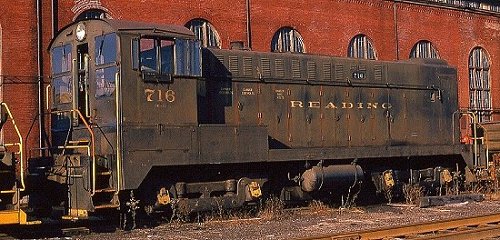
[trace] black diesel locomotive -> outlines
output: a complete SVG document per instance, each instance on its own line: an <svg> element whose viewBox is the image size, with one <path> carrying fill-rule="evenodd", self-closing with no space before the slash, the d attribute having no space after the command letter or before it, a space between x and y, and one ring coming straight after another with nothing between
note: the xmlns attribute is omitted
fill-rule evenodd
<svg viewBox="0 0 500 240"><path fill-rule="evenodd" d="M468 146L460 143L456 69L439 60L414 60L395 62L373 61L302 54L254 52L250 51L201 48L193 33L184 27L112 20L84 20L63 28L50 44L52 71L50 88L51 148L43 149L43 156L29 159L29 190L30 209L64 209L64 215L71 218L87 218L89 213L101 209L128 209L132 200L147 212L171 208L185 213L223 208L236 208L258 201L265 196L274 195L285 201L301 201L346 194L356 191L362 181L374 185L379 192L389 191L406 181L446 185L453 181L451 169L473 167Z"/></svg>

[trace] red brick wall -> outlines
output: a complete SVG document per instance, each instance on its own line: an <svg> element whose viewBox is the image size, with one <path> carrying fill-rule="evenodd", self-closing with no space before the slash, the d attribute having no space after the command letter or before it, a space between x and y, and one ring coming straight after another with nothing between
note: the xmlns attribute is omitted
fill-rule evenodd
<svg viewBox="0 0 500 240"><path fill-rule="evenodd" d="M37 113L37 100L36 77L37 72L36 55L36 8L32 1L2 1L2 9L6 9L0 15L0 25L2 25L2 59L1 64L3 79L3 101L9 105L22 134L26 137L32 122ZM11 124L8 123L4 132L6 142L10 142L17 141L17 136L14 131ZM28 143L33 146L36 146L38 141L38 128L34 128Z"/></svg>
<svg viewBox="0 0 500 240"><path fill-rule="evenodd" d="M478 47L482 47L490 54L491 70L491 90L492 94L493 108L500 109L500 17L492 17L452 10L440 9L429 7L400 4L398 14L398 33L400 41L400 54L402 59L407 59L414 44L420 40L427 40L431 41L438 51L442 59L446 60L450 64L458 68L459 95L459 106L466 109L469 105L469 87L468 64L469 55L473 48ZM496 120L500 120L500 117L496 116Z"/></svg>
<svg viewBox="0 0 500 240"><path fill-rule="evenodd" d="M187 0L165 1L160 0L140 1L127 1L127 5L121 0L101 0L102 6L108 9L112 18L139 21L184 25L191 20L195 18L202 18L208 20L217 30L221 39L223 48L228 48L230 41L246 41L245 0L222 1L218 0L205 0L191 1ZM73 3L72 1L60 1L60 14L61 26L70 22L76 16L71 10Z"/></svg>
<svg viewBox="0 0 500 240"><path fill-rule="evenodd" d="M421 5L378 0L335 0L299 1L285 0L281 1L251 0L251 26L253 51L270 51L271 40L275 31L284 26L289 26L298 30L302 36L308 53L342 56L346 56L349 42L356 34L366 34L373 42L379 60L408 59L412 48L419 40L427 40L433 43L442 58L458 68L459 76L459 104L461 108L469 107L468 72L468 58L471 50L478 46L483 47L490 54L493 108L500 110L500 17L484 15L452 9L447 9ZM245 0L229 1L205 0L194 3L190 1L134 1L124 4L117 0L102 0L102 5L108 9L113 18L180 24L184 24L194 18L204 18L211 22L221 36L223 48L228 48L231 41L246 41ZM76 15L70 11L73 3L67 2L62 7L61 15L65 16L64 22L68 23Z"/></svg>
<svg viewBox="0 0 500 240"><path fill-rule="evenodd" d="M388 60L407 59L414 44L421 40L430 40L437 49L442 59L457 67L459 72L460 104L462 108L468 108L468 68L467 63L470 51L477 46L483 47L490 54L493 108L500 109L500 17L482 15L475 13L404 3L397 3L395 20L394 2L382 0L323 0L309 1L283 0L279 1L259 0L251 0L251 22L253 51L269 51L273 34L282 26L290 26L298 30L304 38L305 48L308 53L338 56L346 56L349 42L356 34L365 34L372 40L379 60ZM33 84L13 85L6 85L4 100L11 105L24 134L28 131L30 125L37 111L36 64L36 14L35 1L2 1L2 9L9 9L0 15L0 24L2 28L2 75L27 76L24 80ZM212 23L220 35L223 48L228 48L231 41L246 41L246 23L245 0L224 1L218 0L201 0L197 1L175 0L122 1L118 0L101 0L101 9L107 9L112 18L185 25L190 19L203 18ZM60 28L72 21L79 12L71 12L76 1L59 1L59 12L58 16ZM51 36L51 14L50 1L43 1L44 32L44 51L47 47ZM49 59L45 53L45 80L49 74ZM36 145L37 139L31 139L29 143ZM36 136L37 131L36 127L31 135ZM82 0L80 3L90 2Z"/></svg>

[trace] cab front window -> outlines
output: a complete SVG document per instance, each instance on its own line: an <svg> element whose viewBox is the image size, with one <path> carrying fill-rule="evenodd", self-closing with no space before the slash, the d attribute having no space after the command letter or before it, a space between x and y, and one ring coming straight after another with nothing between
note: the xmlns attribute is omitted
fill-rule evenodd
<svg viewBox="0 0 500 240"><path fill-rule="evenodd" d="M53 85L53 104L66 104L72 102L72 76L71 72L72 64L72 47L69 43L61 46L55 47L51 50Z"/></svg>
<svg viewBox="0 0 500 240"><path fill-rule="evenodd" d="M95 37L95 62L96 68L95 72L96 86L95 97L97 100L112 97L116 87L115 84L115 75L117 74L118 70L116 62L117 58L117 35L114 33L110 33Z"/></svg>

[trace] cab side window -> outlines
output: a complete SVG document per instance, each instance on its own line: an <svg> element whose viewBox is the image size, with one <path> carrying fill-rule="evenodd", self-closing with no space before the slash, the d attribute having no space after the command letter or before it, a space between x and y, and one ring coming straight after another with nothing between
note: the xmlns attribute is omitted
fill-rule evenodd
<svg viewBox="0 0 500 240"><path fill-rule="evenodd" d="M199 41L184 39L168 39L149 37L133 39L131 47L132 66L134 70L140 70L144 80L155 80L153 81L171 80L171 76L201 76L201 46Z"/></svg>
<svg viewBox="0 0 500 240"><path fill-rule="evenodd" d="M176 71L176 75L189 76L201 76L201 45L200 41L178 39L175 41Z"/></svg>
<svg viewBox="0 0 500 240"><path fill-rule="evenodd" d="M171 74L173 71L173 55L174 41L168 40L161 40L160 43L161 67L160 65L161 74L165 75L166 74Z"/></svg>
<svg viewBox="0 0 500 240"><path fill-rule="evenodd" d="M157 65L157 60L156 43L154 39L142 38L140 41L140 67L141 71L146 72L156 72L158 68Z"/></svg>

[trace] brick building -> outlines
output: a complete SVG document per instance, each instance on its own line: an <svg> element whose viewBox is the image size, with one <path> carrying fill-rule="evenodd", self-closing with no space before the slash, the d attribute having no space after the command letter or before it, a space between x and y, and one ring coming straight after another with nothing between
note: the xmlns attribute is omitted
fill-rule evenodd
<svg viewBox="0 0 500 240"><path fill-rule="evenodd" d="M29 1L14 1L0 0L0 79L1 83L0 100L9 103L25 136L31 130L28 143L32 146L40 145L37 115L44 104L39 101L39 91L49 80L47 47L50 40L56 30L79 18L102 17L184 25L191 28L207 46L226 48L238 47L249 48L255 51L287 51L326 55L384 60L403 60L414 57L440 58L457 67L459 79L459 104L462 109L471 109L480 113L482 121L500 120L500 5L499 1L451 0L337 0L297 1L240 0L230 1L208 0L193 1L177 0L161 1L157 0L123 1L119 0ZM6 132L6 139L13 134Z"/></svg>

